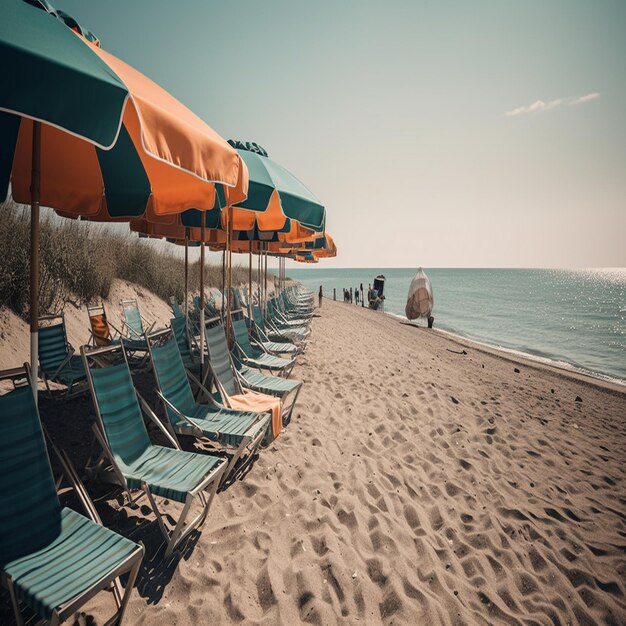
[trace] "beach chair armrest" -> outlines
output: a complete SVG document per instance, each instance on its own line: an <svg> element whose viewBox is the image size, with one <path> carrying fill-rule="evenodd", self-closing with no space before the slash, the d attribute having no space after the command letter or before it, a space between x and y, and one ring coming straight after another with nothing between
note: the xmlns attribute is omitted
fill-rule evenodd
<svg viewBox="0 0 626 626"><path fill-rule="evenodd" d="M154 321L150 324L147 319L143 317L144 316L140 314L140 316L144 324L148 326L147 330L144 331L144 335L149 334L152 330L156 324L156 320Z"/></svg>
<svg viewBox="0 0 626 626"><path fill-rule="evenodd" d="M54 454L60 463L63 475L67 479L79 500L86 514L91 520L100 525L103 525L100 517L79 476L66 453L58 448L50 436L46 428L42 423L42 428L47 445L51 448Z"/></svg>
<svg viewBox="0 0 626 626"><path fill-rule="evenodd" d="M258 348L262 353L266 354L270 354L270 353L263 344L259 341L251 337L250 341L252 346Z"/></svg>
<svg viewBox="0 0 626 626"><path fill-rule="evenodd" d="M150 406L137 390L136 394L142 410L146 416L153 422L166 438L174 448L180 450L180 446L178 443L167 430L161 421L156 415Z"/></svg>
<svg viewBox="0 0 626 626"><path fill-rule="evenodd" d="M257 333L261 340L262 341L269 341L268 337L261 327L254 323L254 327Z"/></svg>
<svg viewBox="0 0 626 626"><path fill-rule="evenodd" d="M125 320L122 320L122 325L123 335L129 337L134 334L135 334L133 330L128 324Z"/></svg>
<svg viewBox="0 0 626 626"><path fill-rule="evenodd" d="M187 416L182 413L162 394L160 390L155 390L158 397L163 401L167 408L169 408L184 422L195 428L197 428L201 431L202 430L198 424L191 418Z"/></svg>
<svg viewBox="0 0 626 626"><path fill-rule="evenodd" d="M233 346L241 356L243 360L248 360L249 358L248 356L240 345L235 339L233 342Z"/></svg>
<svg viewBox="0 0 626 626"><path fill-rule="evenodd" d="M108 321L108 325L116 332L118 337L121 337L123 334L121 330L116 327L116 326L109 322ZM115 337L114 337L112 338L117 338Z"/></svg>
<svg viewBox="0 0 626 626"><path fill-rule="evenodd" d="M201 383L191 372L187 371L187 375L190 380L203 392L207 399L207 403L217 408L221 407L215 400L210 392L206 387L206 378L210 372L210 368L208 368L205 374L205 378Z"/></svg>
<svg viewBox="0 0 626 626"><path fill-rule="evenodd" d="M52 379L56 379L58 376L67 365L70 361L75 352L73 348L68 344L68 353L59 366L55 371L51 377Z"/></svg>
<svg viewBox="0 0 626 626"><path fill-rule="evenodd" d="M105 436L97 424L93 423L92 428L96 438L101 446L106 457L111 464L114 472L123 489L130 492L126 479L116 462Z"/></svg>

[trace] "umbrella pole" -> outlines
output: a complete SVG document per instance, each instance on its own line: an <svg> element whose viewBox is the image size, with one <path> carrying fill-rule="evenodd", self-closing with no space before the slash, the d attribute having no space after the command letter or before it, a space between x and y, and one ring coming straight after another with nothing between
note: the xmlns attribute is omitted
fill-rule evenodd
<svg viewBox="0 0 626 626"><path fill-rule="evenodd" d="M187 319L188 313L188 232L185 228L185 239L184 258L185 262L184 281L184 314Z"/></svg>
<svg viewBox="0 0 626 626"><path fill-rule="evenodd" d="M225 306L225 271L226 255L226 251L224 248L222 256L222 291L221 308L221 312L222 320L224 320Z"/></svg>
<svg viewBox="0 0 626 626"><path fill-rule="evenodd" d="M265 259L265 266L264 277L265 275L264 282L265 288L264 290L265 300L267 300L267 250L266 250L264 255Z"/></svg>
<svg viewBox="0 0 626 626"><path fill-rule="evenodd" d="M258 305L260 310L263 311L261 296L261 254L260 245L256 247L258 251L257 262L257 285Z"/></svg>
<svg viewBox="0 0 626 626"><path fill-rule="evenodd" d="M40 206L40 172L41 150L41 122L33 121L32 150L31 187L31 213L30 232L31 242L30 265L30 347L32 382L35 403L37 403L38 357L38 307L40 228L39 220Z"/></svg>
<svg viewBox="0 0 626 626"><path fill-rule="evenodd" d="M252 318L252 260L252 241L249 244L249 270L248 274L249 282L248 299L247 297L248 303L249 316L251 320Z"/></svg>
<svg viewBox="0 0 626 626"><path fill-rule="evenodd" d="M200 354L201 370L202 378L204 375L204 343L205 321L205 307L204 284L205 247L205 225L206 218L204 214L202 215L201 232L200 263Z"/></svg>
<svg viewBox="0 0 626 626"><path fill-rule="evenodd" d="M232 267L232 206L229 205L227 211L228 220L227 239L227 248L228 252L227 267L227 308L226 331L227 343L230 344L231 313Z"/></svg>

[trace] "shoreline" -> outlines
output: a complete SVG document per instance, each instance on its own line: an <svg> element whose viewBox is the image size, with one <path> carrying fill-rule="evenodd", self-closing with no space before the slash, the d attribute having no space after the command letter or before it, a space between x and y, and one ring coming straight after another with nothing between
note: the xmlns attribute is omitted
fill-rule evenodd
<svg viewBox="0 0 626 626"><path fill-rule="evenodd" d="M565 362L561 364L548 357L542 357L517 350L494 345L467 337L444 329L433 328L423 330L431 330L449 339L459 345L471 348L503 359L513 363L518 363L539 369L545 369L568 378L572 378L583 383L594 386L626 396L626 380L617 379L601 373L592 372ZM400 324L421 328L407 320L405 323L400 320Z"/></svg>
<svg viewBox="0 0 626 626"><path fill-rule="evenodd" d="M454 341L460 345L495 355L513 362L519 362L529 366L544 367L567 376L571 376L582 382L612 390L619 394L626 394L626 379L622 379L600 372L595 372L567 362L558 360L545 356L536 355L519 350L496 345L480 340L467 337L457 332L435 327L430 329L415 323L404 316L391 312L383 311L382 313L396 320L401 324L424 330L433 331ZM323 298L333 301L329 296ZM344 304L337 299L337 303ZM378 313L376 310L371 313Z"/></svg>

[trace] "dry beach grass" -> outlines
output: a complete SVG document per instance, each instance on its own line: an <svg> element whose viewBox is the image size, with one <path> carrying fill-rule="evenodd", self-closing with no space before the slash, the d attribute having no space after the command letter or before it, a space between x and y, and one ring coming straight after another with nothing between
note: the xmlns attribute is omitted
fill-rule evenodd
<svg viewBox="0 0 626 626"><path fill-rule="evenodd" d="M401 324L395 318L325 300L320 316L313 319L312 341L292 375L306 381L293 422L269 449L263 450L245 477L219 494L201 535L193 538L178 562L163 562L159 536L143 506L123 509L109 491L91 487L107 524L147 544L147 554L127 617L130 624L276 623L513 624L622 624L626 622L626 421L626 395L623 390L489 352L438 333ZM64 405L43 399L42 414L59 444L67 443L78 464L83 458L93 412L88 398ZM104 594L89 609L99 624L110 601ZM150 373L137 381L146 390L150 385Z"/></svg>

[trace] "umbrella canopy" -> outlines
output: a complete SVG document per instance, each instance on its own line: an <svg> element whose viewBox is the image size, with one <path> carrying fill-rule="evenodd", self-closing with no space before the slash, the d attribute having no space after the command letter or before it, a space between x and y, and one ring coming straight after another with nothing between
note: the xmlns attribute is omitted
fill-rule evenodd
<svg viewBox="0 0 626 626"><path fill-rule="evenodd" d="M163 215L191 207L210 210L215 202L215 182L222 183L225 195L233 202L245 197L247 173L236 151L199 118L159 86L120 60L74 33L59 19L20 0L6 0L0 27L0 58L7 85L0 94L0 130L0 198L5 199L10 179L14 200L23 203L31 202L30 192L33 120L44 122L41 132L41 204L58 209L63 215L87 217L91 219L127 218L144 214Z"/></svg>
<svg viewBox="0 0 626 626"><path fill-rule="evenodd" d="M285 168L268 157L266 152L256 144L229 140L248 167L250 177L249 182L248 196L245 200L234 205L235 209L239 208L257 211L265 211L276 194L279 196L280 204L283 213L286 217L296 220L303 226L314 231L323 231L325 224L325 207L303 183Z"/></svg>

